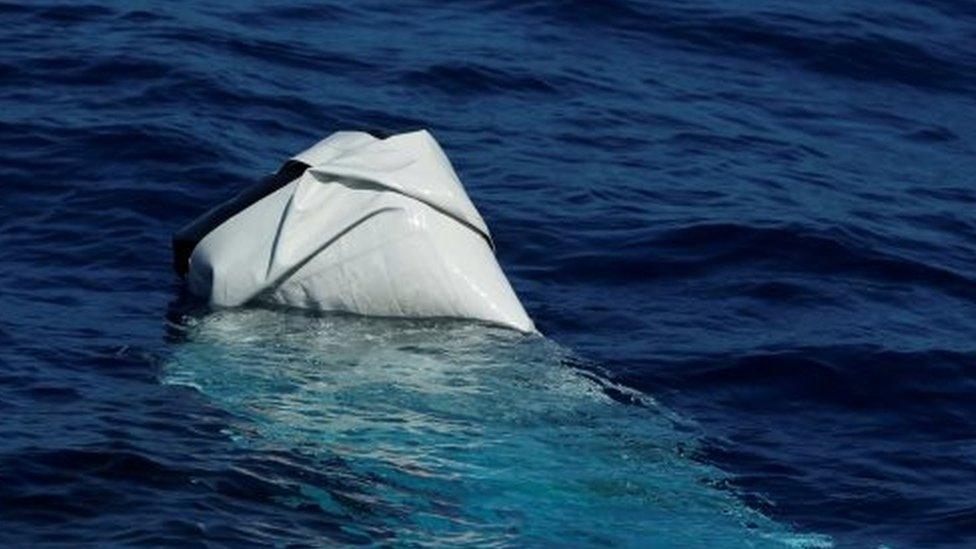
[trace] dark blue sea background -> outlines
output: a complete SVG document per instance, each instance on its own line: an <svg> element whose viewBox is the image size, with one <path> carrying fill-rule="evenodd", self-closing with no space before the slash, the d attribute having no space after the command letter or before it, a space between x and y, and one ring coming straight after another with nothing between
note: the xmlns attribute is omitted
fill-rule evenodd
<svg viewBox="0 0 976 549"><path fill-rule="evenodd" d="M289 545L682 546L963 547L976 545L976 6L968 0L507 1L311 3L225 0L179 1L0 2L0 544ZM171 270L171 232L334 130L402 131L428 128L445 149L494 234L499 260L545 338L528 338L463 323L396 322L263 309L203 311Z"/></svg>

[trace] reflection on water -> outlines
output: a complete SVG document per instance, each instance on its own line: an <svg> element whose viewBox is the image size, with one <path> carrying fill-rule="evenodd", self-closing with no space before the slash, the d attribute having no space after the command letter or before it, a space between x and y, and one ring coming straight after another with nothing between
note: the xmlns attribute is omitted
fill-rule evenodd
<svg viewBox="0 0 976 549"><path fill-rule="evenodd" d="M348 515L361 534L375 541L430 544L457 543L538 545L572 541L577 544L672 545L829 546L825 537L795 535L742 505L730 492L715 487L724 480L721 472L687 458L695 443L692 433L648 398L608 384L551 341L470 323L365 319L347 316L310 316L265 310L223 311L186 322L184 343L179 345L163 371L165 383L193 386L240 419L232 429L240 444L301 452L318 458L338 480L335 484L298 480L307 499L328 512Z"/></svg>

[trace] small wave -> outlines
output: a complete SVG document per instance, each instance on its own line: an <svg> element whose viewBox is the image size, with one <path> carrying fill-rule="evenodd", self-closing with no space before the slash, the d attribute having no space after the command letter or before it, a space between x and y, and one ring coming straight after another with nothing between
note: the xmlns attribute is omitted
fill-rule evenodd
<svg viewBox="0 0 976 549"><path fill-rule="evenodd" d="M972 88L973 65L962 54L950 55L910 40L900 38L889 32L892 22L886 19L865 28L851 23L848 17L828 18L821 14L804 14L802 10L780 11L756 10L746 15L731 15L716 7L694 6L676 6L665 3L644 4L618 1L606 2L579 1L568 3L545 3L531 1L497 4L495 9L515 9L530 16L561 24L602 29L618 40L625 37L637 44L645 45L647 37L656 37L682 44L689 49L744 59L762 59L775 64L787 60L816 73L856 80L903 84L923 89L962 93ZM895 15L895 20L907 25L923 26L911 15ZM945 3L946 11L969 11L968 7Z"/></svg>
<svg viewBox="0 0 976 549"><path fill-rule="evenodd" d="M333 23L340 23L347 22L354 14L353 10L347 7L334 5L268 5L248 11L235 12L231 18L245 25L250 25L257 21L261 21L265 24L279 23L286 24L303 23L303 22L328 20Z"/></svg>
<svg viewBox="0 0 976 549"><path fill-rule="evenodd" d="M734 224L699 224L636 238L619 238L606 245L603 253L584 252L559 256L545 272L548 279L563 282L578 280L637 283L656 279L701 276L735 266L750 265L767 271L817 274L835 277L853 277L884 282L921 285L968 299L976 299L976 281L945 267L932 265L911 258L879 252L837 234L795 226L750 226Z"/></svg>
<svg viewBox="0 0 976 549"><path fill-rule="evenodd" d="M167 78L173 69L172 65L155 60L125 56L92 61L76 56L56 56L39 58L33 61L31 79L42 78L53 85L82 85L91 86L132 85L141 82L152 82Z"/></svg>
<svg viewBox="0 0 976 549"><path fill-rule="evenodd" d="M927 409L929 413L917 419L940 424L947 429L957 422L952 412L938 418L939 402L953 407L966 400L976 385L976 374L969 368L974 355L946 350L895 351L874 347L828 347L796 349L742 356L712 357L707 360L672 365L676 387L701 389L710 385L719 395L725 391L733 398L737 398L735 391L744 391L756 396L755 403L766 409L780 405L791 407L803 400L816 407L826 406L862 411L868 407L903 411ZM764 390L777 394L763 397Z"/></svg>
<svg viewBox="0 0 976 549"><path fill-rule="evenodd" d="M405 73L401 80L412 86L430 87L449 94L476 95L490 93L524 93L553 95L558 93L558 89L538 75L520 74L516 72L499 70L488 67L468 63L466 64L441 64Z"/></svg>
<svg viewBox="0 0 976 549"><path fill-rule="evenodd" d="M71 5L64 5L36 8L30 12L40 19L63 24L76 24L87 23L102 19L107 19L115 14L114 10L98 4L75 4Z"/></svg>
<svg viewBox="0 0 976 549"><path fill-rule="evenodd" d="M791 33L781 27L775 29L753 19L741 18L713 19L706 24L680 23L666 31L673 38L678 38L695 46L724 52L730 55L748 56L763 50L770 52L775 59L791 59L807 69L824 74L860 80L901 83L921 88L962 92L971 87L970 68L930 52L914 44L883 35L870 34L829 37L806 34L799 29Z"/></svg>

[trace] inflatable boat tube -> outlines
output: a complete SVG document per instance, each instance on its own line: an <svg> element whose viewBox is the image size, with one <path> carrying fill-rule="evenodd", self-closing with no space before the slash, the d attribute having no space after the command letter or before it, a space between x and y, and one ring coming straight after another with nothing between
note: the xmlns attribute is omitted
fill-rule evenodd
<svg viewBox="0 0 976 549"><path fill-rule="evenodd" d="M428 132L418 131L380 139L363 132L337 132L287 161L277 173L210 211L177 232L173 237L174 267L186 279L191 292L206 299L215 307L233 307L256 301L327 311L339 311L385 317L443 317L473 319L526 332L536 331L497 262L489 230L461 184L444 152Z"/></svg>

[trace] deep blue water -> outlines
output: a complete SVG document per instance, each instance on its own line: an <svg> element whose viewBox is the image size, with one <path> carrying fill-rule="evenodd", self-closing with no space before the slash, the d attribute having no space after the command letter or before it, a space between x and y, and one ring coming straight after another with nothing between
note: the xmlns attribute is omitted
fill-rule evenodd
<svg viewBox="0 0 976 549"><path fill-rule="evenodd" d="M375 544L719 546L972 546L976 540L976 5L967 0L806 2L797 0L593 2L489 1L329 4L224 0L166 3L108 1L0 3L0 544ZM413 130L423 126L441 142L493 232L502 265L546 339L531 339L463 323L391 322L273 310L208 312L195 306L170 268L170 232L324 135L340 129Z"/></svg>

